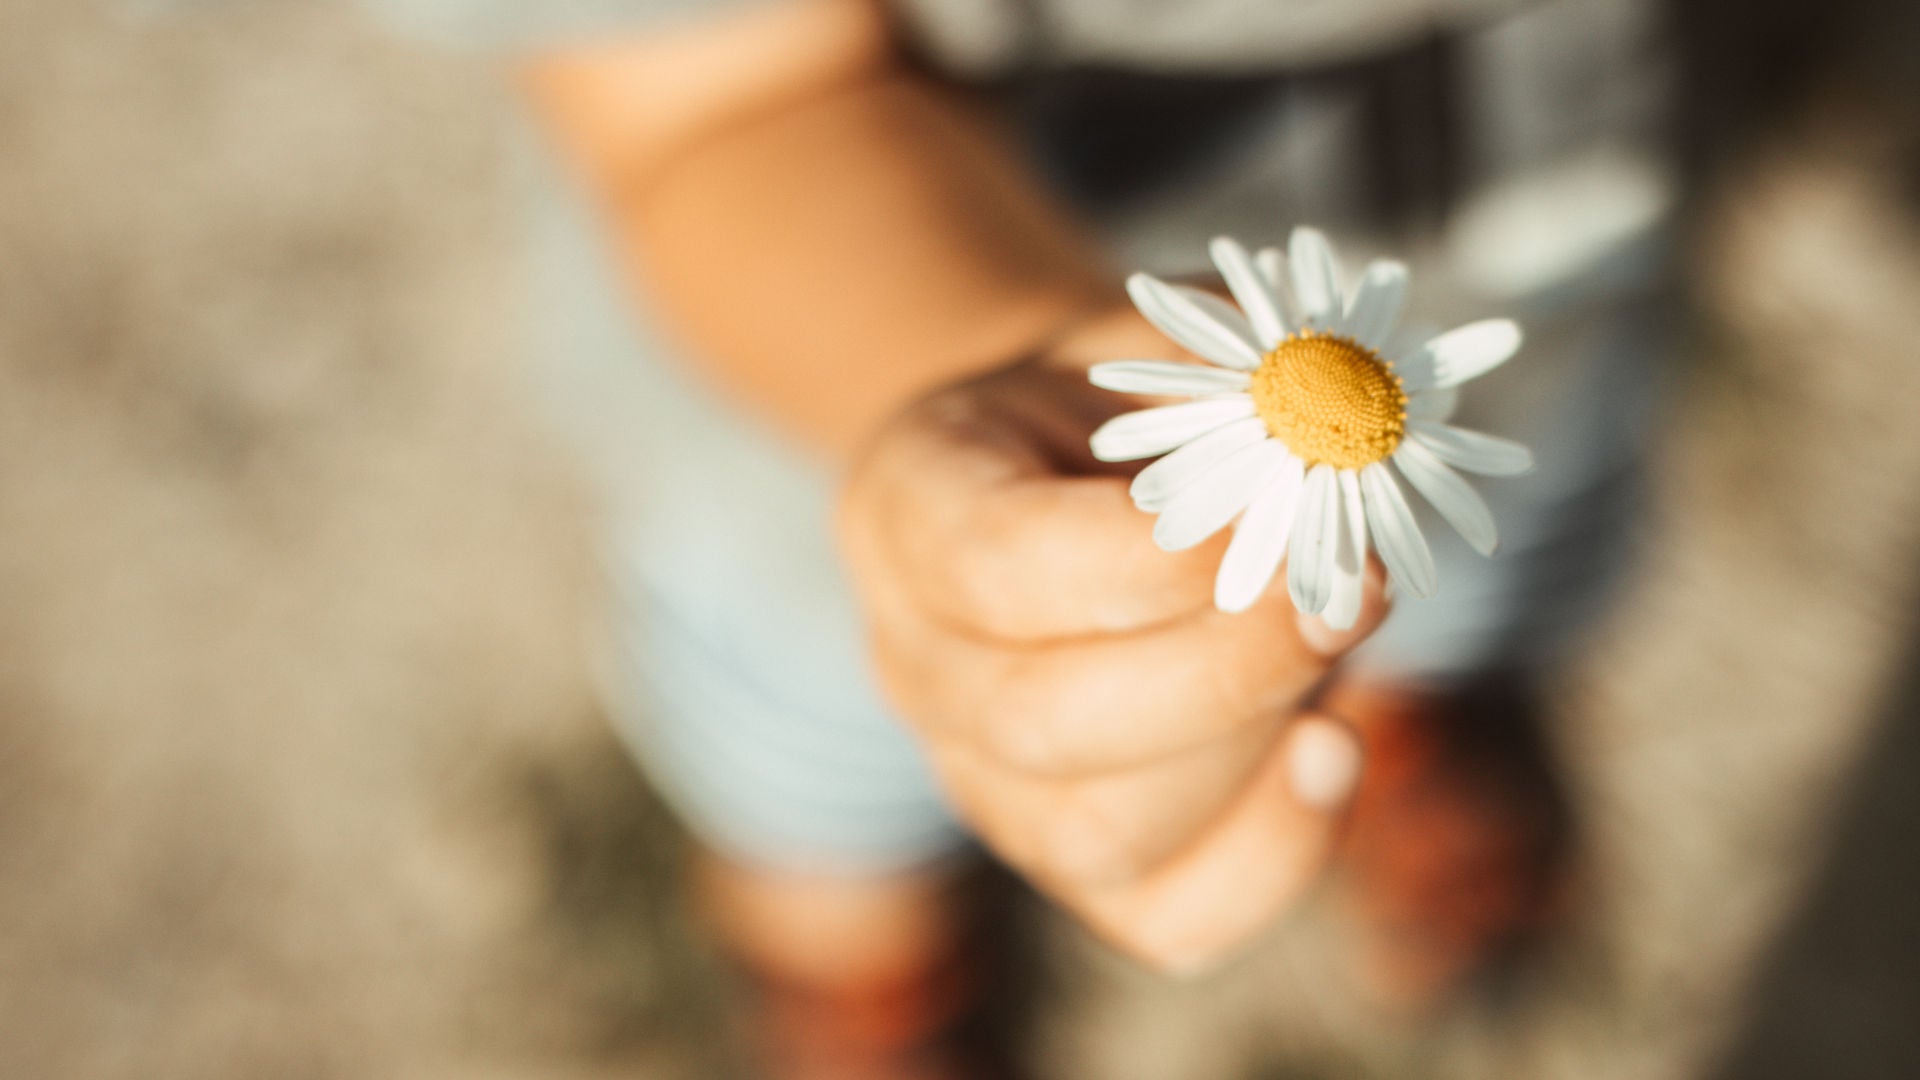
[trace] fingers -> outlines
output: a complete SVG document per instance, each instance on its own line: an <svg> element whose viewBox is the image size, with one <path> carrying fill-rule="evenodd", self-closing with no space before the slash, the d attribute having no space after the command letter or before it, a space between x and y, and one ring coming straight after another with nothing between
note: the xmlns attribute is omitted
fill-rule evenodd
<svg viewBox="0 0 1920 1080"><path fill-rule="evenodd" d="M884 688L899 710L930 738L968 743L999 762L1042 776L1078 776L1121 770L1227 738L1266 718L1285 715L1322 679L1334 659L1371 632L1385 614L1382 579L1376 567L1369 575L1361 618L1351 630L1336 632L1318 625L1310 643L1280 584L1249 611L1231 616L1209 609L1156 630L1022 647L965 635L932 620L884 588L872 597L874 647Z"/></svg>
<svg viewBox="0 0 1920 1080"><path fill-rule="evenodd" d="M1267 728L1265 750L1253 757L1240 782L1222 788L1225 797L1192 804L1205 810L1177 823L1149 814L1130 814L1129 798L1192 794L1182 789L1205 782L1231 755L1202 756L1181 770L1040 786L964 751L935 753L936 766L949 793L993 849L1118 948L1154 966L1173 971L1197 971L1264 927L1308 886L1326 861L1360 771L1360 742L1346 726L1322 716L1305 714L1278 735Z"/></svg>
<svg viewBox="0 0 1920 1080"><path fill-rule="evenodd" d="M1245 612L1217 612L1211 596L1226 537L1174 554L1153 545L1150 516L1134 509L1123 480L1087 460L1086 434L1115 401L1090 392L1083 375L1020 365L928 399L893 424L853 472L843 506L842 538L870 623L876 673L889 701L928 742L932 760L959 811L993 848L1122 947L1162 966L1191 967L1262 926L1316 874L1358 767L1358 745L1346 729L1320 717L1287 724L1344 652L1369 635L1385 614L1384 575L1370 564L1357 624L1344 632L1296 615L1281 577Z"/></svg>
<svg viewBox="0 0 1920 1080"><path fill-rule="evenodd" d="M1134 880L1166 861L1230 804L1280 736L1281 722L1273 719L1248 725L1230 737L1136 769L1089 778L1063 779L1040 777L1008 766L963 743L937 741L929 744L929 756L950 799L974 822L1007 862L1037 877L1078 885L1116 884Z"/></svg>
<svg viewBox="0 0 1920 1080"><path fill-rule="evenodd" d="M1353 734L1335 721L1318 716L1298 719L1224 816L1170 862L1134 883L1082 891L1067 901L1093 929L1123 951L1164 970L1191 974L1205 969L1269 924L1313 882L1331 851L1342 816L1338 808L1351 792L1360 768L1359 745Z"/></svg>
<svg viewBox="0 0 1920 1080"><path fill-rule="evenodd" d="M1005 640L1033 640L1134 630L1194 613L1210 605L1214 572L1224 551L1225 537L1176 554L1162 551L1152 541L1152 517L1134 508L1121 475L1062 475L1063 459L1086 458L1085 435L1097 422L1097 412L1081 421L1072 403L1110 411L1114 403L1093 398L1081 375L1077 387L1054 385L1066 373L1036 372L1023 381L1054 399L1045 414L1004 401L1013 391L998 387L991 402L964 390L935 397L889 431L884 453L869 454L850 481L843 528L850 534L867 533L875 556L887 560L921 603L955 626Z"/></svg>

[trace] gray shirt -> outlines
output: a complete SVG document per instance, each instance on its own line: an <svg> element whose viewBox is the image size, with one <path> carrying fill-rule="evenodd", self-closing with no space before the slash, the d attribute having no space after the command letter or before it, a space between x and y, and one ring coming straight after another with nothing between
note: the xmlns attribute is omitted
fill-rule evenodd
<svg viewBox="0 0 1920 1080"><path fill-rule="evenodd" d="M922 47L952 71L978 76L1003 73L1023 65L1097 64L1181 72L1249 71L1353 57L1432 31L1460 28L1524 5L1525 0L894 0L893 8ZM554 40L616 28L634 28L715 14L769 0L544 0L539 4L510 0L368 0L382 10L447 39L499 45L536 39Z"/></svg>

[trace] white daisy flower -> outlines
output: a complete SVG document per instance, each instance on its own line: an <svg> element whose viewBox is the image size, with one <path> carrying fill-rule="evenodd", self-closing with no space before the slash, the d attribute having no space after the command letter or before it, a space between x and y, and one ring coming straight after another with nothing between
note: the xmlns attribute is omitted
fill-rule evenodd
<svg viewBox="0 0 1920 1080"><path fill-rule="evenodd" d="M1532 469L1532 453L1518 443L1448 425L1458 386L1505 362L1521 345L1520 328L1504 318L1471 323L1435 337L1409 356L1382 355L1400 314L1409 276L1404 264L1383 259L1369 265L1349 297L1332 247L1316 229L1298 228L1285 254L1270 248L1252 256L1232 238L1215 239L1209 249L1238 307L1208 293L1135 273L1126 284L1136 306L1152 324L1209 365L1143 360L1105 362L1090 369L1093 384L1120 392L1191 397L1191 401L1124 414L1102 425L1090 438L1094 456L1106 462L1165 456L1140 472L1130 488L1137 506L1158 515L1154 538L1167 551L1191 547L1239 519L1216 580L1215 602L1222 611L1244 611L1262 594L1285 558L1289 591L1296 607L1344 629L1357 619L1367 549L1377 549L1396 587L1423 598L1435 593L1435 562L1390 463L1478 552L1492 554L1498 538L1488 506L1456 470L1491 476L1517 475ZM1294 317L1284 314L1279 293L1283 276L1290 278Z"/></svg>

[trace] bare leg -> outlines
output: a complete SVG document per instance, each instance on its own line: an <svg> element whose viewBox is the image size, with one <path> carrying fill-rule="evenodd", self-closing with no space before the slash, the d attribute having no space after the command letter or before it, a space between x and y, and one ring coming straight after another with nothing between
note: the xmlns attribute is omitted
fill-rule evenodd
<svg viewBox="0 0 1920 1080"><path fill-rule="evenodd" d="M1353 808L1343 856L1351 912L1361 923L1362 952L1356 973L1362 985L1382 1006L1418 1012L1439 1005L1479 977L1499 974L1566 916L1574 836L1565 795L1535 726L1539 704L1524 679L1495 676L1443 695L1353 683L1336 689L1328 705L1356 724L1367 750L1368 766Z"/></svg>
<svg viewBox="0 0 1920 1080"><path fill-rule="evenodd" d="M812 876L744 866L709 853L701 856L695 877L703 915L719 944L745 969L756 991L750 1034L762 1073L770 1077L874 1080L958 1078L982 1075L965 1067L949 1035L976 1003L989 972L978 961L978 950L964 947L980 931L976 893L968 867L956 866L893 876L853 877Z"/></svg>

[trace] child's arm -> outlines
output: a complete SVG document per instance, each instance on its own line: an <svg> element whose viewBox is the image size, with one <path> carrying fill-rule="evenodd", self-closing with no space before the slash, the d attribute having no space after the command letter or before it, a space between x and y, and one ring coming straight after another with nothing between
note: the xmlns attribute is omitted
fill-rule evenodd
<svg viewBox="0 0 1920 1080"><path fill-rule="evenodd" d="M1378 622L1378 585L1359 628L1343 635L1299 623L1280 590L1242 616L1220 615L1210 601L1222 539L1176 555L1158 550L1121 477L1086 460L1092 424L1125 403L1088 385L1083 371L1094 360L1175 352L1118 298L1118 289L982 117L959 93L915 73L895 55L883 21L866 0L794 0L672 36L550 56L527 71L535 99L606 205L646 304L724 388L774 422L838 456L861 443L841 514L849 567L871 623L877 678L918 734L956 807L999 854L1119 946L1163 967L1191 967L1221 955L1298 897L1325 861L1358 768L1356 741L1341 724L1300 710L1334 663Z"/></svg>
<svg viewBox="0 0 1920 1080"><path fill-rule="evenodd" d="M791 0L646 38L551 53L526 66L525 81L542 116L604 205L648 308L727 392L780 427L838 456L857 443L886 415L931 386L1030 353L1081 312L1117 301L1117 291L1073 229L1022 169L992 126L961 92L915 72L898 54L881 11L867 0Z"/></svg>

